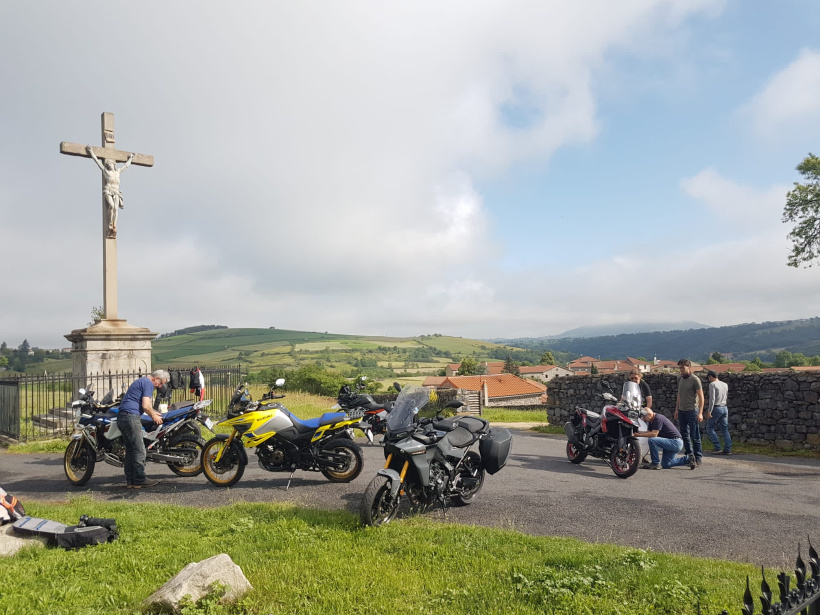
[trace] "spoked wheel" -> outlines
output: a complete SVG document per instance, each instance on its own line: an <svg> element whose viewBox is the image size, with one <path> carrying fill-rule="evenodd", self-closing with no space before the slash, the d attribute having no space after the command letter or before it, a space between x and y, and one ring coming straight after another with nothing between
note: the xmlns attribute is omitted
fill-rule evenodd
<svg viewBox="0 0 820 615"><path fill-rule="evenodd" d="M202 453L202 469L207 479L216 486L228 487L239 481L243 474L245 466L243 462L241 453L236 442L232 442L229 448L222 453L222 457L216 462L216 458L225 448L227 440L223 439L213 439L206 443Z"/></svg>
<svg viewBox="0 0 820 615"><path fill-rule="evenodd" d="M587 457L588 453L577 446L574 443L567 441L566 452L567 457L571 462L575 464L579 464L583 462Z"/></svg>
<svg viewBox="0 0 820 615"><path fill-rule="evenodd" d="M399 496L393 498L390 494L390 483L386 477L377 475L370 483L364 493L360 515L362 522L366 525L377 527L388 523L396 517L399 507Z"/></svg>
<svg viewBox="0 0 820 615"><path fill-rule="evenodd" d="M199 475L202 471L202 452L205 442L204 440L190 433L185 433L172 439L169 445L170 452L180 454L187 454L190 460L186 463L168 462L167 464L170 470L176 474L183 477L190 477Z"/></svg>
<svg viewBox="0 0 820 615"><path fill-rule="evenodd" d="M464 506L471 503L482 488L485 476L485 470L481 463L481 458L479 454L473 451L469 451L466 455L460 466L459 471L460 482L468 484L451 495L451 500L454 504Z"/></svg>
<svg viewBox="0 0 820 615"><path fill-rule="evenodd" d="M322 453L324 460L332 460L335 467L326 467L322 469L322 474L332 482L343 483L350 482L359 476L363 468L363 457L361 449L357 444L347 439L340 439L336 438L327 443L323 448Z"/></svg>
<svg viewBox="0 0 820 615"><path fill-rule="evenodd" d="M81 486L88 482L92 475L95 467L96 457L90 445L82 439L77 439L70 442L65 452L64 459L64 468L67 478L73 486Z"/></svg>
<svg viewBox="0 0 820 615"><path fill-rule="evenodd" d="M640 447L636 438L629 438L625 443L623 448L619 449L617 445L613 446L610 458L610 465L615 475L621 478L627 478L633 475L637 471L640 461Z"/></svg>

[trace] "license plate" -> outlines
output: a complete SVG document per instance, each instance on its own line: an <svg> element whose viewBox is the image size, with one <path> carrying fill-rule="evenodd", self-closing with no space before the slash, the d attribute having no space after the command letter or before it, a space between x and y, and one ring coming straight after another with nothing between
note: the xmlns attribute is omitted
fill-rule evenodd
<svg viewBox="0 0 820 615"><path fill-rule="evenodd" d="M204 422L205 426L210 430L213 430L214 423L213 422L210 418L206 418Z"/></svg>

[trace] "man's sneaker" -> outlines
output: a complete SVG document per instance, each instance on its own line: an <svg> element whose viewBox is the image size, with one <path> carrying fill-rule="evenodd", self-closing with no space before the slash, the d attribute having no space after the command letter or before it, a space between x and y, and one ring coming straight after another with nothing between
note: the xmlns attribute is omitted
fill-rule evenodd
<svg viewBox="0 0 820 615"><path fill-rule="evenodd" d="M715 449L708 452L715 454L725 454L723 450L719 449Z"/></svg>
<svg viewBox="0 0 820 615"><path fill-rule="evenodd" d="M699 465L701 464L701 460L696 457L695 458L695 463Z"/></svg>
<svg viewBox="0 0 820 615"><path fill-rule="evenodd" d="M132 488L134 489L138 489L156 486L156 485L160 484L158 480L146 480L146 481L142 483L134 484Z"/></svg>
<svg viewBox="0 0 820 615"><path fill-rule="evenodd" d="M641 466L642 469L653 470L659 470L663 467L659 464L646 463Z"/></svg>
<svg viewBox="0 0 820 615"><path fill-rule="evenodd" d="M688 456L687 459L688 459L688 463L690 470L694 470L698 464L693 456Z"/></svg>
<svg viewBox="0 0 820 615"><path fill-rule="evenodd" d="M722 453L720 454L725 455L732 455L733 453L731 451L725 450L720 452Z"/></svg>

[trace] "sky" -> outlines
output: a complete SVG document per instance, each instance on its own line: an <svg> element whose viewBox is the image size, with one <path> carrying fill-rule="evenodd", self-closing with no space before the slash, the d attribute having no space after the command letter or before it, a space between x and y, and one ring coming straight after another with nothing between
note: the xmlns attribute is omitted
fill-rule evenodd
<svg viewBox="0 0 820 615"><path fill-rule="evenodd" d="M801 177L794 168L809 152L820 153L820 3L810 0L654 0L383 2L210 2L15 1L0 4L0 234L3 256L0 283L0 340L49 348L69 346L63 335L89 324L92 308L103 304L101 174L92 160L58 154L60 141L100 146L100 114L114 112L116 149L154 155L153 168L132 166L120 176L125 207L118 218L118 316L159 333L201 324L399 336L439 333L481 339L553 335L579 326L690 321L716 326L820 316L820 268L788 268L789 227L781 221L786 194Z"/></svg>

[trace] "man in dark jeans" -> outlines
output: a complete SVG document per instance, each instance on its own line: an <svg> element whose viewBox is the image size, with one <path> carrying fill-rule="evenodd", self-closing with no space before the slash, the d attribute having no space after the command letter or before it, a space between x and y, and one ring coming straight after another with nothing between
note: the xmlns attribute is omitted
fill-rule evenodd
<svg viewBox="0 0 820 615"><path fill-rule="evenodd" d="M684 446L685 453L693 457L697 465L701 465L703 455L699 423L703 421L704 397L701 380L692 373L690 359L680 359L678 363L680 374L677 381L677 397L674 418L678 422Z"/></svg>
<svg viewBox="0 0 820 615"><path fill-rule="evenodd" d="M160 425L163 421L160 414L154 410L152 400L154 388L158 388L171 379L167 371L158 370L153 372L150 376L139 378L131 384L123 398L118 410L117 424L122 434L125 447L124 471L126 476L127 488L140 488L153 486L159 483L155 480L147 480L145 474L146 451L143 440L140 416L143 412L148 413L154 422Z"/></svg>

